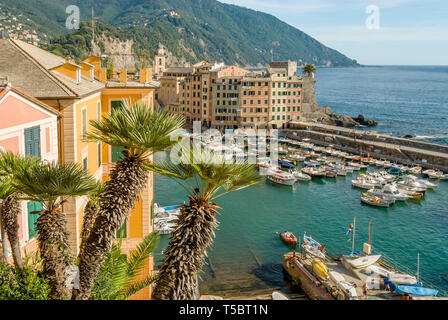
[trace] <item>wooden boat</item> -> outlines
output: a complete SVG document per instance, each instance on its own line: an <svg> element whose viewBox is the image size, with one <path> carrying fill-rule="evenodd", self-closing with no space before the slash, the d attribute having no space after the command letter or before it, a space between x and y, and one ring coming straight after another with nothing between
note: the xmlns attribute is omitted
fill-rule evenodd
<svg viewBox="0 0 448 320"><path fill-rule="evenodd" d="M291 232L285 232L287 231L280 233L280 236L282 240L286 243L291 244L295 244L297 243L297 239L295 235Z"/></svg>
<svg viewBox="0 0 448 320"><path fill-rule="evenodd" d="M356 180L352 180L352 186L362 189L366 189L367 190L371 189L375 187L375 184L369 182L364 179L354 179Z"/></svg>
<svg viewBox="0 0 448 320"><path fill-rule="evenodd" d="M396 200L387 200L383 198L383 199L377 196L372 196L365 193L361 195L360 200L364 203L372 206L383 207L389 207L391 203L392 203Z"/></svg>
<svg viewBox="0 0 448 320"><path fill-rule="evenodd" d="M324 263L318 259L314 259L312 263L313 269L313 270L317 276L325 280L326 279L328 278L328 270Z"/></svg>
<svg viewBox="0 0 448 320"><path fill-rule="evenodd" d="M286 296L286 294L279 291L273 291L271 295L273 301L274 300L291 300L287 294Z"/></svg>
<svg viewBox="0 0 448 320"><path fill-rule="evenodd" d="M355 257L349 257L345 256L346 261L355 269L360 269L365 268L373 264L379 260L381 256L382 255L365 255L367 256Z"/></svg>

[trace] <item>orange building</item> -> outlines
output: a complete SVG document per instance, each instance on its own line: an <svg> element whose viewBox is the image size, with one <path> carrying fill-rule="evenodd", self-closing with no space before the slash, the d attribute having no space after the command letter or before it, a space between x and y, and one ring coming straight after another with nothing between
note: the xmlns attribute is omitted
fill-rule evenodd
<svg viewBox="0 0 448 320"><path fill-rule="evenodd" d="M91 129L89 121L99 119L121 105L123 99L146 102L152 110L154 107L154 92L157 84L152 81L152 74L150 70L140 70L138 80L133 72L129 78L127 70L120 70L120 79L106 80L106 70L101 68L101 60L97 57L93 56L77 63L60 57L37 47L18 40L0 39L0 76L6 76L16 86L62 114L62 121L57 125L59 161L78 163L98 180L106 181L114 164L121 156L121 150L98 142L90 142L85 139L86 133ZM153 230L151 215L153 200L153 176L150 175L147 186L141 194L139 200L122 228L126 232L123 240L123 250L132 250L139 241ZM76 255L79 249L84 208L88 200L87 197L76 197L64 204L64 211L67 215L70 247ZM136 298L148 299L150 295L149 288L139 293ZM151 258L145 272L152 272L153 264Z"/></svg>

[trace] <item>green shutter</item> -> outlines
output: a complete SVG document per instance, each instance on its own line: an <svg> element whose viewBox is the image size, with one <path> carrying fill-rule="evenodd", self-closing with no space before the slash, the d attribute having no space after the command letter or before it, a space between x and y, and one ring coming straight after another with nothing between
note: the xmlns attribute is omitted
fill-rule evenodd
<svg viewBox="0 0 448 320"><path fill-rule="evenodd" d="M112 146L111 150L112 156L112 162L114 163L122 159L123 155L122 154L123 149L122 147ZM111 108L112 112L120 108L124 107L122 101L111 101Z"/></svg>
<svg viewBox="0 0 448 320"><path fill-rule="evenodd" d="M117 229L116 238L126 238L127 236L127 219L126 219L123 224L120 228L118 231Z"/></svg>
<svg viewBox="0 0 448 320"><path fill-rule="evenodd" d="M31 212L40 211L43 209L42 203L29 201L27 204L28 216L28 225L29 237L30 239L36 235L37 233L36 223L39 216L38 214L31 214Z"/></svg>
<svg viewBox="0 0 448 320"><path fill-rule="evenodd" d="M40 147L40 126L38 126L34 127L28 128L24 130L25 142L25 153L26 155L39 157L41 156Z"/></svg>

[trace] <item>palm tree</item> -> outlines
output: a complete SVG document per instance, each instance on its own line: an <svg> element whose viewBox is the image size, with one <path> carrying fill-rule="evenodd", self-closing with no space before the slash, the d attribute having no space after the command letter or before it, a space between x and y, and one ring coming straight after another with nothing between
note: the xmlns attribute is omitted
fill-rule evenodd
<svg viewBox="0 0 448 320"><path fill-rule="evenodd" d="M18 216L21 211L20 200L21 192L14 187L11 182L16 172L21 169L26 169L39 162L39 158L19 156L11 152L4 152L0 151L0 175L2 178L1 185L2 183L0 199L3 199L0 214L1 224L7 235L12 250L12 254L15 266L20 270L23 271L24 267L21 255L18 231L19 229Z"/></svg>
<svg viewBox="0 0 448 320"><path fill-rule="evenodd" d="M138 199L140 193L146 185L149 174L143 167L145 163L149 162L153 153L167 149L178 142L172 138L182 127L184 121L183 117L164 112L154 112L146 105L139 103L131 104L127 101L123 101L124 107L117 110L100 121L91 121L91 126L95 129L88 133L88 139L96 141L100 141L113 146L124 148L122 152L123 158L117 162L111 171L110 178L106 183L105 190L100 194L99 199L100 206L98 214L79 261L80 279L80 286L78 290L74 290L72 298L82 300L89 299L94 282L107 253L111 250L112 242L117 231L122 225Z"/></svg>
<svg viewBox="0 0 448 320"><path fill-rule="evenodd" d="M83 253L84 249L93 227L95 221L98 215L99 209L99 195L103 192L105 187L104 183L98 181L96 188L89 196L89 200L84 209L83 226L82 224L81 234L80 257Z"/></svg>
<svg viewBox="0 0 448 320"><path fill-rule="evenodd" d="M98 273L92 293L93 299L106 300L125 300L136 293L152 284L155 279L151 276L147 276L141 279L139 277L148 258L158 245L160 237L158 233L149 233L142 241L135 250L130 253L129 257L121 252L121 247L122 239L120 238L119 242L112 245L111 252L107 253L106 258Z"/></svg>
<svg viewBox="0 0 448 320"><path fill-rule="evenodd" d="M168 162L157 164L146 164L146 168L160 174L176 179L188 193L189 204L182 204L177 226L173 232L169 243L164 255L164 260L160 267L152 297L157 300L180 300L193 299L195 295L196 283L196 278L204 263L207 248L212 244L215 230L218 225L216 217L219 207L213 200L229 192L242 189L251 185L258 183L261 178L253 166L242 160L235 160L231 163L226 163L224 157L204 150L197 152L192 148L188 151L179 145L174 148L171 154L180 154L179 165Z"/></svg>
<svg viewBox="0 0 448 320"><path fill-rule="evenodd" d="M36 226L38 234L38 245L43 264L43 270L49 281L52 299L63 299L71 294L66 286L66 268L73 263L68 242L68 232L66 228L66 218L61 207L69 197L73 197L87 195L97 187L96 180L77 164L71 163L60 165L55 162L34 164L27 168L22 168L14 174L14 186L25 195L21 199L39 202L43 204L43 210L34 214L39 214Z"/></svg>
<svg viewBox="0 0 448 320"><path fill-rule="evenodd" d="M314 65L312 64L307 64L302 68L302 72L306 74L307 74L308 77L314 77L314 73L316 72L316 69Z"/></svg>

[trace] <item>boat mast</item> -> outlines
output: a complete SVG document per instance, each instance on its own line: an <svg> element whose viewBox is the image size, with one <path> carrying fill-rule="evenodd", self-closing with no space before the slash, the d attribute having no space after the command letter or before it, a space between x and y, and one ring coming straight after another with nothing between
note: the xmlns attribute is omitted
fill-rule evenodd
<svg viewBox="0 0 448 320"><path fill-rule="evenodd" d="M419 252L417 255L417 282L419 282L419 263L420 265Z"/></svg>
<svg viewBox="0 0 448 320"><path fill-rule="evenodd" d="M353 232L352 247L352 254L354 253L355 239L355 235L356 221L356 217L354 217Z"/></svg>
<svg viewBox="0 0 448 320"><path fill-rule="evenodd" d="M370 236L371 228L371 220L369 216L369 220L368 235L368 244L372 243L371 242Z"/></svg>

